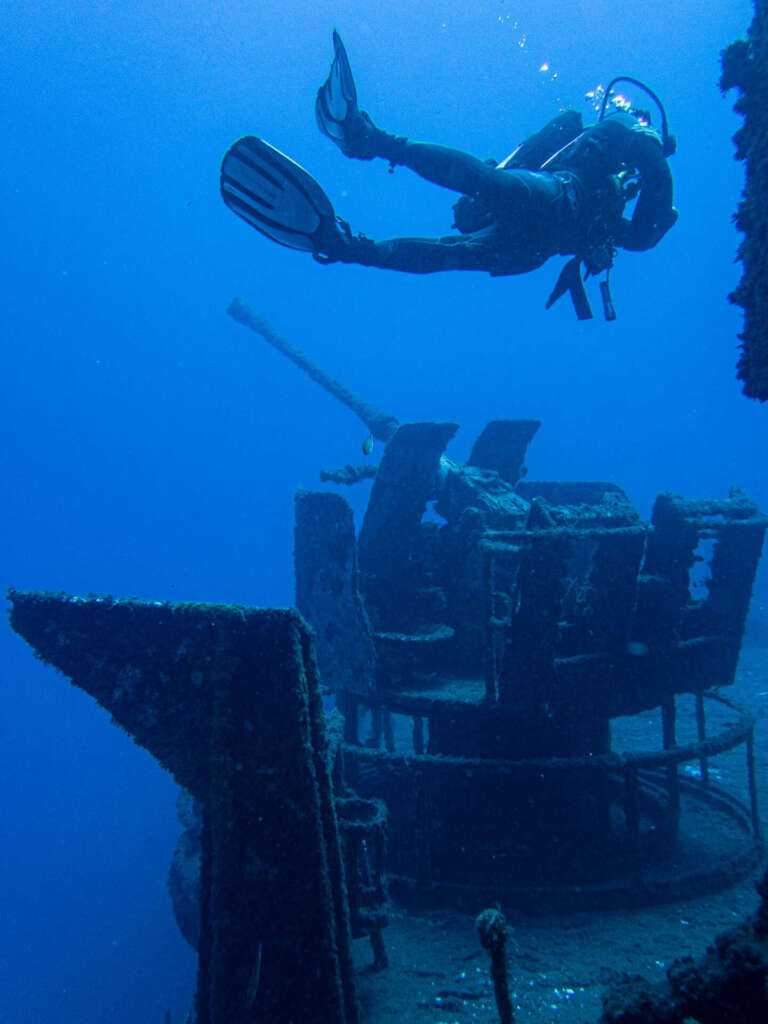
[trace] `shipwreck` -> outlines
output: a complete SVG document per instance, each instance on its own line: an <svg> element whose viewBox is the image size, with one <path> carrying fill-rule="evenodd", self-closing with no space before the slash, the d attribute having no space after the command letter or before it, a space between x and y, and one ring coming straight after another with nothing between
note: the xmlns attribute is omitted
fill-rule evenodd
<svg viewBox="0 0 768 1024"><path fill-rule="evenodd" d="M667 493L658 496L650 523L643 521L621 488L614 483L530 481L525 456L540 424L534 420L495 420L480 433L465 464L447 453L457 423L400 423L342 387L238 300L229 309L235 320L258 332L359 415L384 446L380 464L324 472L325 481L347 484L372 476L370 499L358 534L349 503L334 489L296 494L295 561L297 611L123 600L110 597L10 592L12 626L39 654L92 696L172 773L185 792L184 832L170 878L180 929L199 952L196 1024L356 1024L360 1019L351 949L352 938L369 936L376 968L385 968L389 899L481 911L484 906L622 907L683 896L730 883L755 868L762 850L754 771L752 717L729 700L768 519L744 493L697 502ZM742 749L745 799L719 787L711 767L720 754ZM646 746L622 748L620 723L652 711L660 726ZM709 831L729 835L716 854L700 840Z"/></svg>

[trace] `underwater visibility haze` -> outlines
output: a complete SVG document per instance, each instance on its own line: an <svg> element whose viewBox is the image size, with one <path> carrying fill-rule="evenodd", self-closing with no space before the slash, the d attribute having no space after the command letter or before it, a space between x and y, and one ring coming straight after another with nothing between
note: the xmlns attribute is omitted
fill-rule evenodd
<svg viewBox="0 0 768 1024"><path fill-rule="evenodd" d="M744 180L730 139L741 123L718 88L720 51L746 32L754 11L748 0L653 0L632 6L598 1L424 0L317 0L313 3L179 0L2 0L0 48L3 341L0 377L4 483L0 567L4 587L264 606L292 606L294 492L319 486L319 470L358 461L368 433L359 421L280 355L225 314L237 295L330 372L400 421L447 420L462 424L448 454L462 461L485 422L504 417L543 421L527 461L533 479L606 481L622 486L646 520L656 495L669 489L690 498L723 498L736 486L768 511L766 410L743 396L735 374L742 311L727 301L740 276L734 218ZM354 230L375 238L449 234L455 195L385 162L348 161L317 129L313 103L332 59L332 29L340 31L352 61L360 105L387 131L500 160L557 113L572 107L594 121L599 89L617 74L641 78L662 98L679 150L670 160L680 221L648 252L620 252L610 278L617 320L603 321L596 281L586 282L596 318L578 322L567 298L544 310L563 260L517 277L472 272L411 275L340 263L329 266L270 242L231 214L218 193L221 158L236 138L258 135L306 168ZM6 791L0 838L5 926L0 937L0 1024L127 1024L184 1020L194 990L195 960L173 921L165 880L178 833L174 782L84 694L35 660L18 636L2 630L2 771ZM768 573L760 568L748 633L768 648ZM371 487L363 482L344 492L359 519Z"/></svg>

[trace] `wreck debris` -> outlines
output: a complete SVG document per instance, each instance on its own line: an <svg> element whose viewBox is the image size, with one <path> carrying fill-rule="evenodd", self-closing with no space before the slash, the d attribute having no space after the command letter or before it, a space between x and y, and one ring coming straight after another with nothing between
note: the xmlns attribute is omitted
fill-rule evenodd
<svg viewBox="0 0 768 1024"><path fill-rule="evenodd" d="M344 874L317 675L310 634L297 612L214 605L177 604L11 592L11 624L35 649L38 656L70 677L73 683L90 694L187 789L203 806L200 937L196 1024L247 1024L294 1020L315 1024L356 1024L358 1019ZM258 963L258 985L254 985L254 965Z"/></svg>
<svg viewBox="0 0 768 1024"><path fill-rule="evenodd" d="M351 795L337 798L336 804L341 834L346 874L351 883L348 887L351 925L353 938L369 935L374 956L373 968L380 971L389 965L382 932L388 921L389 903L385 866L386 826L387 821L386 808L381 800L365 799Z"/></svg>
<svg viewBox="0 0 768 1024"><path fill-rule="evenodd" d="M743 279L729 298L744 309L744 327L740 336L742 343L737 375L744 383L744 394L762 401L768 400L768 255L764 241L768 234L768 84L768 3L764 0L755 0L755 14L746 40L738 40L723 52L720 85L724 92L737 87L739 94L734 110L744 116L744 125L735 133L736 158L746 162L746 178L743 196L734 219L737 226L744 234L738 253L743 265Z"/></svg>
<svg viewBox="0 0 768 1024"><path fill-rule="evenodd" d="M387 809L382 801L375 799L361 799L346 783L344 764L344 719L337 709L333 709L326 715L326 725L329 742L331 771L336 800L348 889L352 935L356 938L368 935L374 955L373 969L379 971L389 965L382 933L388 922L390 909L386 865L387 823Z"/></svg>
<svg viewBox="0 0 768 1024"><path fill-rule="evenodd" d="M484 911L477 917L475 923L482 947L489 953L491 964L491 975L494 987L495 998L501 1024L513 1024L514 1016L510 999L507 972L506 948L507 936L506 921L503 914L497 909L492 908Z"/></svg>
<svg viewBox="0 0 768 1024"><path fill-rule="evenodd" d="M236 298L230 303L227 312L233 319L262 336L265 340L289 359L317 383L355 413L368 427L372 436L376 439L385 442L391 438L398 426L397 418L378 409L351 391L325 371L305 353L296 347L272 327L265 319L254 312L242 299Z"/></svg>
<svg viewBox="0 0 768 1024"><path fill-rule="evenodd" d="M419 554L422 518L426 504L435 492L442 453L459 425L450 423L402 424L384 451L365 514L358 543L362 591L365 596L367 609L379 630L384 619L390 632L411 621L418 612L413 603L418 599L417 582L420 571Z"/></svg>
<svg viewBox="0 0 768 1024"><path fill-rule="evenodd" d="M320 478L321 482L327 482L336 483L347 486L353 485L365 479L373 479L376 475L378 469L378 465L364 464L348 464L335 470L324 470L320 472Z"/></svg>
<svg viewBox="0 0 768 1024"><path fill-rule="evenodd" d="M323 686L336 691L351 686L358 690L371 690L374 684L375 649L370 624L358 590L357 551L352 511L344 499L333 493L308 492L301 490L295 496L295 545L294 552L297 607L314 628L315 648Z"/></svg>
<svg viewBox="0 0 768 1024"><path fill-rule="evenodd" d="M387 966L388 959L382 932L389 920L389 900L386 876L386 808L381 801L360 799L345 783L343 765L343 717L333 709L325 717L329 756L347 885L352 938L368 937L374 954L373 969L380 970ZM169 888L175 917L182 934L196 952L199 948L200 871L202 807L183 789L177 802L178 817L185 829L178 841L169 876ZM260 954L252 972L260 980ZM250 987L255 994L257 983Z"/></svg>
<svg viewBox="0 0 768 1024"><path fill-rule="evenodd" d="M681 1024L692 1019L703 1024L721 1024L732 1021L741 1024L762 1024L768 1017L768 871L756 886L762 900L755 914L737 927L718 935L703 958L697 962L690 957L678 959L667 969L667 981L654 986L640 976L625 976L606 994L601 1024Z"/></svg>
<svg viewBox="0 0 768 1024"><path fill-rule="evenodd" d="M489 422L475 441L467 465L496 471L502 479L514 486L525 475L524 460L527 449L541 425L539 420L495 420Z"/></svg>
<svg viewBox="0 0 768 1024"><path fill-rule="evenodd" d="M200 943L200 911L199 894L201 870L201 846L203 817L202 806L185 790L181 788L177 801L177 815L183 830L177 841L168 876L168 889L175 919L182 935L192 949L198 951Z"/></svg>

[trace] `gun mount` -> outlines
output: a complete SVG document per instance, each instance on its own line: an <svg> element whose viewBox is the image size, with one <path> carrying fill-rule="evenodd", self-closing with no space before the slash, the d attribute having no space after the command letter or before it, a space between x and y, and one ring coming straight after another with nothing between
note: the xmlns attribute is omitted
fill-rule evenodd
<svg viewBox="0 0 768 1024"><path fill-rule="evenodd" d="M478 438L467 465L455 463L444 454L456 424L402 424L386 447L357 539L348 504L336 494L301 492L296 501L296 577L298 606L315 630L320 671L345 717L347 779L360 795L382 797L389 809L389 864L394 892L416 899L476 904L478 900L507 899L516 905L552 899L559 903L629 902L689 891L732 877L754 865L760 840L754 793L751 718L743 714L713 733L707 723L709 709L729 702L710 693L733 682L752 586L768 520L737 490L726 500L688 501L670 493L658 496L651 523L644 523L620 487L604 483L530 482L522 478L525 451L538 422L492 421ZM740 744L747 748L750 806L743 806L713 789L709 759ZM611 735L626 717L656 710L661 724L657 745L630 752L618 749ZM706 864L691 832L721 829L742 837L724 857ZM683 744L678 739L685 694L695 734ZM679 854L689 844L690 861Z"/></svg>

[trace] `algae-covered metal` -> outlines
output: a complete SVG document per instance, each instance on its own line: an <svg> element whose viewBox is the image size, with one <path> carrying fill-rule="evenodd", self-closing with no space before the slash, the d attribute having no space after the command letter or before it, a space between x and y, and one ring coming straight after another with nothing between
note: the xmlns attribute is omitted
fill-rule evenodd
<svg viewBox="0 0 768 1024"><path fill-rule="evenodd" d="M357 1014L343 864L330 775L326 737L311 636L300 616L291 610L264 610L220 605L176 604L12 591L11 626L34 647L38 655L92 696L198 800L203 807L197 1024L246 1024L300 1021L304 1024L356 1024Z"/></svg>

